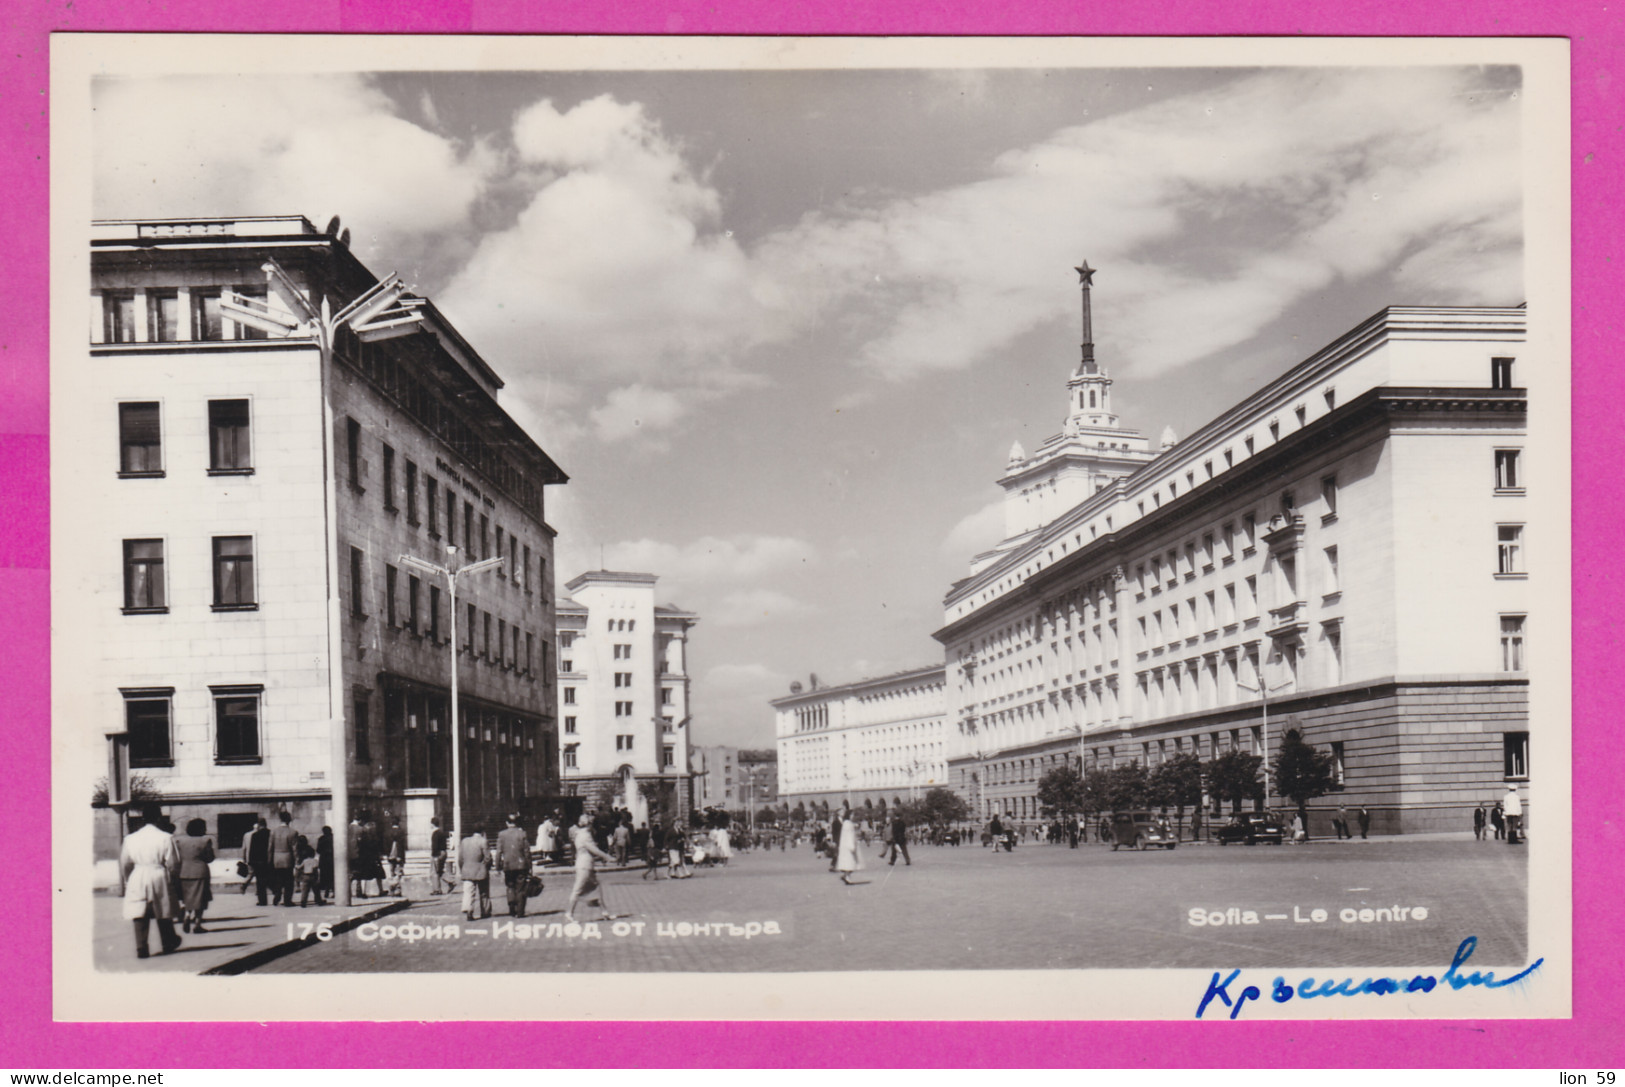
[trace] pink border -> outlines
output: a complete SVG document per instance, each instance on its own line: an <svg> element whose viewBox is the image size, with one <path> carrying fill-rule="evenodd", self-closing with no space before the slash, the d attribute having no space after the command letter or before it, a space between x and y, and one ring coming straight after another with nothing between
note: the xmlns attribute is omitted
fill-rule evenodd
<svg viewBox="0 0 1625 1087"><path fill-rule="evenodd" d="M0 763L11 786L0 797L7 842L29 844L29 861L12 859L27 878L8 893L8 924L1 944L0 1051L12 1068L269 1067L311 1061L378 1067L438 1067L467 1031L456 1024L287 1024L245 1032L237 1025L62 1026L51 1022L50 889L42 858L50 835L48 802L47 295L47 135L48 37L53 31L530 32L797 34L992 34L1511 35L1568 37L1572 41L1574 250L1575 462L1575 571L1575 675L1608 677L1619 664L1614 612L1620 596L1618 465L1625 464L1619 422L1625 374L1615 358L1625 309L1614 258L1624 259L1619 211L1622 101L1614 70L1625 53L1619 15L1598 2L1453 0L1404 5L1273 0L1225 6L1166 0L1144 15L1133 5L1075 5L1056 0L994 5L977 0L831 5L741 0L639 0L613 5L563 0L542 11L528 0L290 0L230 9L200 0L167 0L166 4L81 0L72 4L14 4L5 20L4 200L0 204L9 250L0 265L0 494L0 612L16 636L0 659ZM1604 802L1577 805L1574 847L1575 1019L1568 1021L1148 1024L883 1024L639 1025L617 1033L635 1045L595 1046L603 1025L518 1026L528 1044L481 1051L479 1060L534 1067L606 1059L619 1065L812 1066L1320 1066L1609 1068L1623 1064L1619 904L1616 888L1625 840L1617 797L1625 768L1608 684L1575 684L1575 796Z"/></svg>

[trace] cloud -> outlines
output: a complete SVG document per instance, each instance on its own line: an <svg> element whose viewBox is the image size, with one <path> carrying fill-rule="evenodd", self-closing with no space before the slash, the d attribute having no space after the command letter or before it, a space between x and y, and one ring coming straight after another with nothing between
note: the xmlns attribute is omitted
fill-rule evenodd
<svg viewBox="0 0 1625 1087"><path fill-rule="evenodd" d="M688 585L733 585L798 570L818 561L817 549L809 542L798 538L763 535L738 535L730 537L705 536L682 546L646 538L608 545L607 560L613 568L655 572L676 583Z"/></svg>
<svg viewBox="0 0 1625 1087"><path fill-rule="evenodd" d="M703 745L724 745L751 747L771 747L773 743L773 712L769 700L789 695L790 676L758 663L734 663L712 667L698 676L694 684L695 717L691 729L691 743Z"/></svg>
<svg viewBox="0 0 1625 1087"><path fill-rule="evenodd" d="M991 502L957 522L948 532L939 551L940 557L958 571L954 577L965 576L964 566L968 558L991 548L1005 538L1004 502L1002 498Z"/></svg>
<svg viewBox="0 0 1625 1087"><path fill-rule="evenodd" d="M652 430L667 428L688 413L688 407L676 393L638 384L611 390L602 406L593 409L588 413L599 439L607 443L624 439L635 435L645 428Z"/></svg>
<svg viewBox="0 0 1625 1087"><path fill-rule="evenodd" d="M306 214L321 226L329 214L340 213L353 231L353 248L365 260L378 259L393 267L406 267L428 246L466 229L472 207L501 163L487 143L458 144L398 116L390 100L360 75L309 75L293 78L251 76L100 80L94 90L95 214L102 218Z"/></svg>
<svg viewBox="0 0 1625 1087"><path fill-rule="evenodd" d="M774 620L799 617L813 613L817 609L778 590L759 588L726 594L711 611L710 617L718 626L733 627L750 627Z"/></svg>

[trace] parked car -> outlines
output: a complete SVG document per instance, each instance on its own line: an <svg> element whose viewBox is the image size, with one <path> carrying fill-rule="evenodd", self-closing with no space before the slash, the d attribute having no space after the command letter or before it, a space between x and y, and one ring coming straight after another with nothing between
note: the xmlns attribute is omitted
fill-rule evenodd
<svg viewBox="0 0 1625 1087"><path fill-rule="evenodd" d="M1114 851L1120 847L1146 849L1153 845L1171 850L1177 847L1177 837L1161 817L1149 811L1115 812L1112 817L1111 832L1112 847Z"/></svg>
<svg viewBox="0 0 1625 1087"><path fill-rule="evenodd" d="M1243 842L1248 845L1263 843L1279 845L1285 841L1285 832L1276 816L1266 812L1244 812L1233 816L1231 820L1214 831L1214 837L1221 846L1234 842Z"/></svg>

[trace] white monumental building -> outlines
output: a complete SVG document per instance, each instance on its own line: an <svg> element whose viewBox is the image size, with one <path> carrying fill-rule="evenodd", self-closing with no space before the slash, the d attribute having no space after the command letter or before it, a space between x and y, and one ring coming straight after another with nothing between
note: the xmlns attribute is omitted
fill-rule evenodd
<svg viewBox="0 0 1625 1087"><path fill-rule="evenodd" d="M1066 491L1061 463L1080 440L1110 453L1115 419L1104 411L1104 374L1094 366L1088 321L1091 268L1082 267L1086 352L1068 387L1067 430L1030 458L1013 461L1005 478L1013 536L973 562L972 575L949 589L939 638L946 650L951 775L981 815L1038 816L1037 784L1044 771L1070 761L1086 768L1135 761L1150 767L1180 751L1206 758L1235 747L1269 758L1287 727L1334 756L1341 789L1312 806L1315 832L1329 829L1328 807L1368 807L1377 831L1463 829L1474 807L1529 779L1526 640L1536 635L1526 557L1540 541L1526 498L1526 394L1521 378L1542 360L1523 357L1524 308L1388 308L1341 336L1176 444L1170 433L1149 461L1126 441L1123 458ZM1096 388L1103 409L1079 422L1078 384Z"/></svg>
<svg viewBox="0 0 1625 1087"><path fill-rule="evenodd" d="M778 763L778 787L780 804L832 807L847 799L856 807L900 803L948 781L943 666L933 665L835 687L821 686L815 681L806 689L795 683L789 696L773 700Z"/></svg>
<svg viewBox="0 0 1625 1087"><path fill-rule="evenodd" d="M687 667L687 641L698 615L656 601L656 574L591 570L569 582L557 608L561 735L561 777L566 792L631 810L638 824L650 817L689 812L694 797L690 775L690 679Z"/></svg>

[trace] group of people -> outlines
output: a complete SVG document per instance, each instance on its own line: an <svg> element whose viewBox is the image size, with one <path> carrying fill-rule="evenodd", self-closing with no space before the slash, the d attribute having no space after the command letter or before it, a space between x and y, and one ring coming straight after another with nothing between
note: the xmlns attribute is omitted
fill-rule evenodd
<svg viewBox="0 0 1625 1087"><path fill-rule="evenodd" d="M1340 840L1353 838L1348 812L1343 805L1339 805L1332 817L1335 836ZM1361 839L1367 839L1371 821L1370 812L1364 807L1360 807L1357 811L1356 817Z"/></svg>
<svg viewBox="0 0 1625 1087"><path fill-rule="evenodd" d="M529 901L542 893L544 883L536 871L531 846L518 813L510 813L493 846L479 829L472 829L457 846L456 870L461 889L461 910L466 921L475 921L491 916L491 878L493 871L501 873L509 917L526 917ZM615 863L616 858L601 846L593 830L594 817L584 812L567 833L561 832L558 816L549 816L539 829L538 846L545 858L556 859L562 852L561 842L567 840L574 854L574 880L565 912L565 922L575 924L578 903L596 906L601 916L582 920L613 920L620 916L610 913L598 875L599 865ZM435 894L441 894L444 881L447 838L437 818L431 820L431 858Z"/></svg>
<svg viewBox="0 0 1625 1087"><path fill-rule="evenodd" d="M140 814L142 825L122 841L119 868L124 886L122 913L132 923L137 957L148 958L151 925L157 923L162 954L177 951L183 941L175 929L178 919L184 931L203 933L202 918L211 898L210 865L216 856L203 819L189 819L185 833L177 836L176 829L156 805L148 805Z"/></svg>
<svg viewBox="0 0 1625 1087"><path fill-rule="evenodd" d="M812 828L812 842L814 851L829 858L829 872L838 872L843 884L854 885L853 874L865 867L862 848L870 844L869 825L856 820L850 807L844 802L833 816L827 830L821 822ZM909 827L900 811L894 813L882 826L883 846L880 858L893 867L900 856L907 867L913 864L908 849Z"/></svg>
<svg viewBox="0 0 1625 1087"><path fill-rule="evenodd" d="M1523 806L1515 787L1510 787L1504 799L1496 802L1488 809L1481 803L1475 809L1473 815L1473 827L1476 840L1485 840L1487 830L1493 830L1493 840L1505 840L1509 844L1520 844L1523 840Z"/></svg>
<svg viewBox="0 0 1625 1087"><path fill-rule="evenodd" d="M240 867L245 873L242 894L255 887L258 905L270 904L291 907L297 893L300 907L306 907L313 897L317 906L326 905L326 896L333 894L333 831L325 825L314 844L293 827L290 813L283 811L278 814L278 825L272 829L263 817L258 818L254 827L244 838ZM202 820L194 819L187 825L202 824Z"/></svg>

